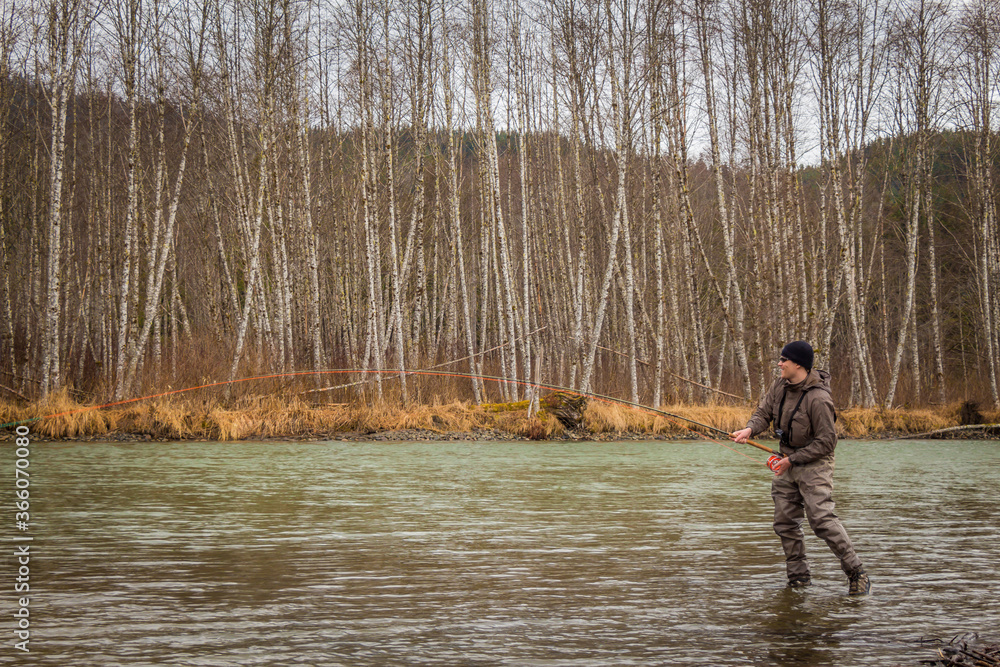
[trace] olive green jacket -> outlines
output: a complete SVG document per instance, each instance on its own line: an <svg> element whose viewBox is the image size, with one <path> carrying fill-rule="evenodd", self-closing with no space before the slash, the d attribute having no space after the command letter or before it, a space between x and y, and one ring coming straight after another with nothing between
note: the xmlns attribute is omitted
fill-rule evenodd
<svg viewBox="0 0 1000 667"><path fill-rule="evenodd" d="M762 398L747 426L752 432L752 436L765 431L777 417L783 396L785 400L781 416L781 424L775 427L791 433L791 439L788 445L782 444L780 449L794 464L804 465L834 453L837 442L835 410L830 389L830 375L827 371L812 369L803 382L794 385L779 377ZM804 391L805 395L793 418L792 413Z"/></svg>

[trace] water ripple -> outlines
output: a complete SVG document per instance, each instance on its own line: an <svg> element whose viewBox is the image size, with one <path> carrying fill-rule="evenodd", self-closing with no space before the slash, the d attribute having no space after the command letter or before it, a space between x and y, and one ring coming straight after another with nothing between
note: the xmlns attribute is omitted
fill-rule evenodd
<svg viewBox="0 0 1000 667"><path fill-rule="evenodd" d="M39 664L75 665L653 665L877 665L914 663L931 655L918 639L1000 628L1000 533L995 516L1000 455L994 442L842 443L838 450L837 509L876 583L870 599L847 598L845 578L825 545L808 535L815 586L800 592L785 588L779 543L771 530L768 471L709 443L203 444L43 444L33 451L32 651Z"/></svg>

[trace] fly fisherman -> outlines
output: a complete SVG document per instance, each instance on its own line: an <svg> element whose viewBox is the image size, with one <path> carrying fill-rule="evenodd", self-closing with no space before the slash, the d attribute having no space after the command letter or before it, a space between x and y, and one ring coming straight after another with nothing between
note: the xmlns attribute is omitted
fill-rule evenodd
<svg viewBox="0 0 1000 667"><path fill-rule="evenodd" d="M841 567L849 578L849 595L864 595L870 591L871 583L846 531L834 511L833 491L834 451L836 446L835 411L830 390L829 372L813 369L814 351L806 341L793 341L783 347L779 361L780 376L761 400L746 428L731 433L731 438L739 444L766 430L773 419L782 457L773 468L775 472L771 492L774 503L774 530L781 540L786 557L786 567L789 586L796 588L810 585L811 581L801 525L805 514L814 533L826 542L841 563Z"/></svg>

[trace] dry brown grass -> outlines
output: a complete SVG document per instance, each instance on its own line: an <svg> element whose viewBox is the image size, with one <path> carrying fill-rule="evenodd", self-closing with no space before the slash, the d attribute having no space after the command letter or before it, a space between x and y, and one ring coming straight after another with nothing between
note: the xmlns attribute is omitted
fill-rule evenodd
<svg viewBox="0 0 1000 667"><path fill-rule="evenodd" d="M21 408L8 407L6 411L12 417L4 421L17 421L29 419L38 419L30 424L31 430L44 436L55 439L73 438L109 432L107 416L89 406L79 404L70 397L68 391L64 388L42 400Z"/></svg>
<svg viewBox="0 0 1000 667"><path fill-rule="evenodd" d="M336 429L336 424L349 421L333 412L309 405L296 396L285 398L275 395L240 398L234 406L215 406L209 410L202 423L202 429L205 436L220 440L240 440L252 438L296 437L310 436Z"/></svg>
<svg viewBox="0 0 1000 667"><path fill-rule="evenodd" d="M368 433L393 430L420 429L436 432L465 432L490 426L491 420L484 408L457 401L449 404L416 405L405 408L392 407L384 404L371 406L359 404L327 406L312 408L322 426L321 430L328 432L353 432Z"/></svg>
<svg viewBox="0 0 1000 667"><path fill-rule="evenodd" d="M593 433L620 433L671 435L680 436L688 434L693 430L704 431L688 420L719 429L728 433L743 427L748 419L752 411L746 408L723 406L699 406L677 405L660 406L659 410L675 416L659 415L655 411L604 402L592 401L588 405L584 421L586 427Z"/></svg>
<svg viewBox="0 0 1000 667"><path fill-rule="evenodd" d="M247 439L257 435L260 431L260 424L254 415L242 410L229 410L218 408L212 410L208 415L205 425L206 435L212 439L226 441Z"/></svg>
<svg viewBox="0 0 1000 667"><path fill-rule="evenodd" d="M0 402L0 417L4 424L34 418L30 430L50 439L71 439L116 434L140 434L163 440L203 439L224 440L312 437L341 433L366 434L388 431L420 429L438 433L468 433L480 429L493 429L539 440L563 436L565 429L554 417L544 411L529 419L526 403L475 405L466 401L443 402L436 397L432 403L400 407L387 404L340 403L310 404L292 392L242 396L230 401L171 397L106 409L76 403L65 390L30 405ZM838 431L843 438L869 438L922 433L960 424L961 403L935 408L885 410L850 408L838 412ZM596 400L590 401L584 414L583 429L595 435L614 434L684 436L699 427L646 410ZM753 409L748 407L670 405L661 407L663 411L728 432L743 428ZM986 423L1000 422L1000 410L980 410Z"/></svg>
<svg viewBox="0 0 1000 667"><path fill-rule="evenodd" d="M723 406L696 406L679 405L663 407L664 410L723 431L729 433L743 428L752 414L753 409L745 407Z"/></svg>
<svg viewBox="0 0 1000 667"><path fill-rule="evenodd" d="M561 423L551 415L540 411L536 416L529 418L526 409L518 412L503 412L491 415L487 412L484 416L489 421L479 428L489 428L507 432L534 440L543 440L563 435L565 430Z"/></svg>
<svg viewBox="0 0 1000 667"><path fill-rule="evenodd" d="M620 405L597 401L590 401L584 413L583 424L590 432L600 434L616 432L643 432L652 420L646 415Z"/></svg>
<svg viewBox="0 0 1000 667"><path fill-rule="evenodd" d="M953 419L949 414L950 408L933 408L915 409L851 408L838 412L838 434L843 437L861 439L883 436L893 434L913 434L922 433L957 425L957 413Z"/></svg>

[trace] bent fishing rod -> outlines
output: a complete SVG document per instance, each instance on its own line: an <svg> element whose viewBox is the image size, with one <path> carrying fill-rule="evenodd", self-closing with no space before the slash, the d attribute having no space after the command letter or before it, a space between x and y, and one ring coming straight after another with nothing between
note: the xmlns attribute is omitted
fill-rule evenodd
<svg viewBox="0 0 1000 667"><path fill-rule="evenodd" d="M683 421L706 430L729 436L728 432L683 416L624 399L558 385L520 380L500 376L450 371L393 369L325 369L321 370L288 372L248 377L210 383L97 405L85 407L3 424L0 428L14 427L47 419L112 407L204 389L238 384L247 382L296 377L345 374L412 375L461 378L466 379L485 380L565 393L610 403L623 405L675 420ZM770 454L781 456L778 451L748 439L747 444ZM695 433L699 433L696 429L679 424Z"/></svg>
<svg viewBox="0 0 1000 667"><path fill-rule="evenodd" d="M615 397L552 384L518 380L505 377L469 373L422 370L383 369L382 373L393 374L436 375L505 382L540 389L571 394L606 402L619 404L638 409L669 418L684 421L704 429L724 435L728 437L730 433L719 428L708 425L686 417L627 400ZM748 439L745 443L773 455L781 455L778 451ZM376 372L369 369L365 371L355 371L345 370L342 372ZM697 433L694 429L684 426L690 430Z"/></svg>
<svg viewBox="0 0 1000 667"><path fill-rule="evenodd" d="M702 423L686 417L634 402L619 398L571 389L559 388L555 390L578 394L582 396L591 397L599 400L612 402L636 408L652 413L667 417L684 421L704 429L730 437L730 433L716 427ZM745 443L773 455L780 455L779 451L748 439ZM690 430L697 432L693 429L686 427Z"/></svg>

